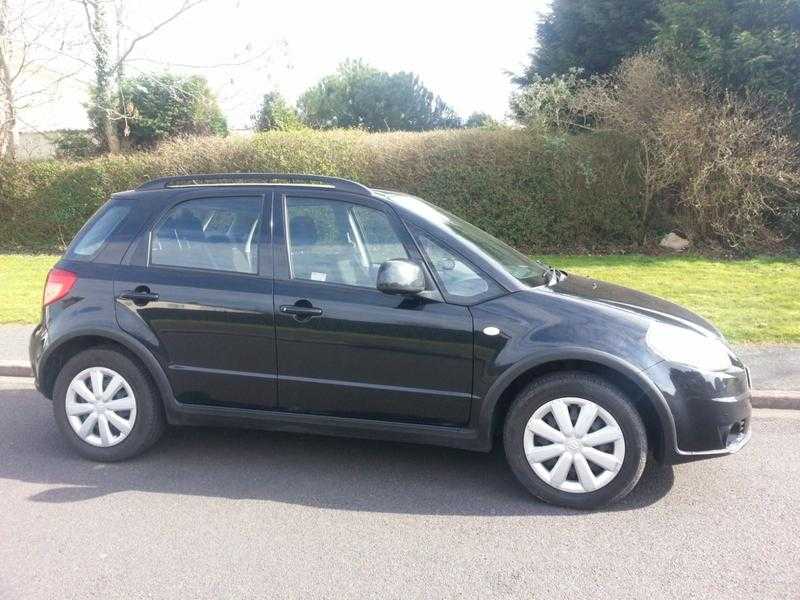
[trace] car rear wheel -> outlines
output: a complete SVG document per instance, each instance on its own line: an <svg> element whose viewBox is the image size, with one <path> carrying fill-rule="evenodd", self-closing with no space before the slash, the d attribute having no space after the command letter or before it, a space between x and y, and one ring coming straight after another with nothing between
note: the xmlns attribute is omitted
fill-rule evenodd
<svg viewBox="0 0 800 600"><path fill-rule="evenodd" d="M521 391L507 415L504 430L504 442L507 459L517 478L535 497L550 503L572 508L593 509L620 500L634 488L642 474L647 456L647 441L645 429L640 416L623 393L600 377L578 372L551 374L536 380Z"/></svg>
<svg viewBox="0 0 800 600"><path fill-rule="evenodd" d="M101 461L115 461L127 459L144 451L157 441L165 427L165 419L158 395L149 377L139 365L126 355L112 348L99 347L87 350L70 359L61 370L55 382L53 400L55 418L60 430L72 447L85 458Z"/></svg>

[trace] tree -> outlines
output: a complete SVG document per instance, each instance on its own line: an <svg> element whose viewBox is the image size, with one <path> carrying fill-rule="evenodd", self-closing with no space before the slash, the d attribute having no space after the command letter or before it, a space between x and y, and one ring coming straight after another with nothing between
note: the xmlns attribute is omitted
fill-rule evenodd
<svg viewBox="0 0 800 600"><path fill-rule="evenodd" d="M135 147L147 147L165 139L181 135L227 135L227 124L214 95L210 90L204 77L196 76L180 76L169 74L143 75L122 81L120 104L124 100L124 111L130 144ZM124 123L118 122L118 128Z"/></svg>
<svg viewBox="0 0 800 600"><path fill-rule="evenodd" d="M721 88L759 93L774 103L800 106L800 1L792 0L664 0L662 8L662 21L658 28L656 39L659 46L671 60L676 67L685 72L700 74L717 82Z"/></svg>
<svg viewBox="0 0 800 600"><path fill-rule="evenodd" d="M125 63L138 44L151 36L195 6L201 4L205 0L183 0L178 9L143 33L135 34L133 38L123 45L121 31L124 21L124 1L118 0L113 3L109 0L79 0L83 8L89 35L95 51L95 79L88 113L97 137L102 140L109 151L113 153L119 152L121 148L116 122L122 121L125 136L129 131L129 115L125 111L126 104L122 87ZM114 6L116 29L114 37L116 50L113 53L110 30L108 5Z"/></svg>
<svg viewBox="0 0 800 600"><path fill-rule="evenodd" d="M355 61L350 60L341 64L336 73L324 78L300 97L298 104L301 117L307 125L318 128L361 127L371 131L406 130L413 131L459 127L460 119L455 113L440 97L436 96L421 83L417 75L409 72L388 73L372 68L359 60Z"/></svg>
<svg viewBox="0 0 800 600"><path fill-rule="evenodd" d="M69 18L55 0L30 0L12 3L7 0L0 0L0 158L12 159L16 158L17 130L21 111L34 106L40 106L49 101L62 81L73 76L77 73L59 60L65 49L71 49L75 42Z"/></svg>
<svg viewBox="0 0 800 600"><path fill-rule="evenodd" d="M651 42L654 34L653 23L659 16L659 0L553 0L551 12L537 25L536 32L538 46L530 55L531 62L522 74L513 80L522 86L534 82L535 76L546 77L568 73L572 69L581 69L587 76L610 73L623 58L631 55Z"/></svg>
<svg viewBox="0 0 800 600"><path fill-rule="evenodd" d="M474 112L468 117L464 123L464 127L469 128L494 127L498 125L497 121L487 113L481 112Z"/></svg>
<svg viewBox="0 0 800 600"><path fill-rule="evenodd" d="M294 130L302 128L304 126L295 108L287 103L280 93L276 92L271 92L264 95L262 102L257 112L251 116L254 129L258 131L279 130Z"/></svg>
<svg viewBox="0 0 800 600"><path fill-rule="evenodd" d="M9 28L8 4L7 0L0 0L0 114L0 157L14 159L16 143L14 138L16 125L16 111L12 71L10 64L9 36L8 32Z"/></svg>

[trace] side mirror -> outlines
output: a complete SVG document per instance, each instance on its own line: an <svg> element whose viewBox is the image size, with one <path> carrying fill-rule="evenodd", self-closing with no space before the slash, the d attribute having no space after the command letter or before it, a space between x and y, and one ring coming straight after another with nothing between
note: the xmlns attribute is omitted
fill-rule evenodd
<svg viewBox="0 0 800 600"><path fill-rule="evenodd" d="M380 265L377 276L377 289L388 294L396 294L409 295L418 294L425 290L425 277L422 268L417 264L411 261L404 259L393 259L385 262Z"/></svg>

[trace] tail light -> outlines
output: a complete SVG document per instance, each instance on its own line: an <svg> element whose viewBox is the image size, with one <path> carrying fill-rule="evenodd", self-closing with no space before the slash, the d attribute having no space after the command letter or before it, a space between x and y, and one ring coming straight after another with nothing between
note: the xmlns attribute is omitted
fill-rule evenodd
<svg viewBox="0 0 800 600"><path fill-rule="evenodd" d="M76 274L70 271L54 268L49 271L44 289L43 300L43 306L49 305L65 297L70 291L77 280Z"/></svg>

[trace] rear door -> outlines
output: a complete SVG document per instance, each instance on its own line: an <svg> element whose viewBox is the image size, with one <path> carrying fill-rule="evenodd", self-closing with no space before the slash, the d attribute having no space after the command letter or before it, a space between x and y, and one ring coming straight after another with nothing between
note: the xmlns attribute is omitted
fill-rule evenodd
<svg viewBox="0 0 800 600"><path fill-rule="evenodd" d="M121 327L147 345L164 365L177 400L184 403L254 408L276 407L276 374L271 253L269 245L272 194L241 190L194 190L179 193L140 241L127 266L123 266L115 282L117 318Z"/></svg>
<svg viewBox="0 0 800 600"><path fill-rule="evenodd" d="M275 294L280 409L291 411L341 416L454 425L467 423L471 406L473 352L471 315L466 307L443 302L431 278L429 293L420 297L390 296L375 289L378 268L383 261L394 258L422 259L407 231L389 206L375 199L335 192L321 193L295 191L276 200L274 232L276 273Z"/></svg>

